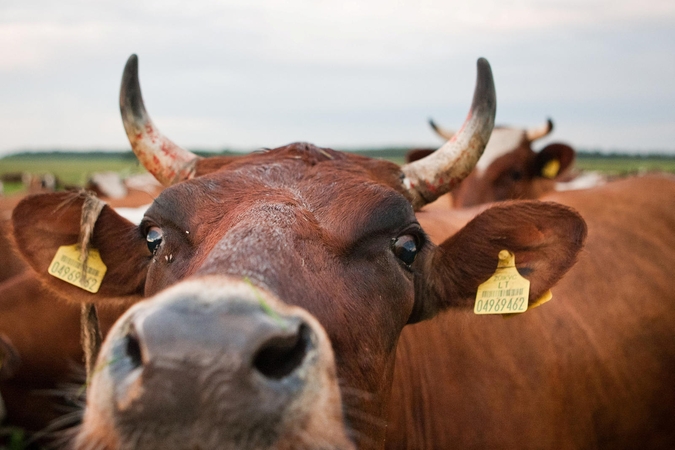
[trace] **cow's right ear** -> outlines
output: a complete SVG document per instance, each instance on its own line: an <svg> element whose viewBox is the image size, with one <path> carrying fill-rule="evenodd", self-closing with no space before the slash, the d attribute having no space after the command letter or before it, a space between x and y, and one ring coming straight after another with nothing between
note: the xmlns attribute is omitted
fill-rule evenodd
<svg viewBox="0 0 675 450"><path fill-rule="evenodd" d="M96 222L90 246L98 250L107 270L98 292L94 294L56 278L48 273L50 265L59 247L76 244L79 238L82 209L84 197L75 192L62 192L35 195L23 199L15 208L12 216L13 234L18 250L48 288L67 300L75 303L88 302L94 303L111 301L129 303L140 300L143 296L147 268L151 258L146 241L138 227L119 215L107 205L104 206Z"/></svg>
<svg viewBox="0 0 675 450"><path fill-rule="evenodd" d="M568 207L556 203L535 201L518 201L496 204L478 215L458 232L426 255L422 272L415 282L415 307L409 323L430 318L447 308L473 308L478 287L496 272L500 250L508 250L515 255L516 268L521 275L530 281L529 303L534 302L550 289L574 264L585 241L587 230L585 222L577 212Z"/></svg>

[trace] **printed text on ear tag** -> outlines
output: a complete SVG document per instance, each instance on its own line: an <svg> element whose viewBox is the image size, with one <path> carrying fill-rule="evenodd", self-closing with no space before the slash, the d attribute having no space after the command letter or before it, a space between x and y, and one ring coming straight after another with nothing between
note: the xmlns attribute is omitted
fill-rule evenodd
<svg viewBox="0 0 675 450"><path fill-rule="evenodd" d="M90 249L87 261L87 269L86 278L82 278L82 263L79 245L75 244L74 245L64 246L60 246L48 269L49 274L59 279L92 293L97 293L107 269L101 258L98 250L94 249Z"/></svg>
<svg viewBox="0 0 675 450"><path fill-rule="evenodd" d="M520 313L525 312L528 308L529 288L530 282L519 274L515 266L515 258L514 254L507 250L501 250L499 254L499 259L496 271L490 278L478 287L474 309L474 314L501 314Z"/></svg>

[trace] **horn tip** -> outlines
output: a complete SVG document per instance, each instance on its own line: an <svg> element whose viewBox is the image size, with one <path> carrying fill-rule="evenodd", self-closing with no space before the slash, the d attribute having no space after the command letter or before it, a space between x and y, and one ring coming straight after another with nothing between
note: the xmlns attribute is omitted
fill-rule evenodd
<svg viewBox="0 0 675 450"><path fill-rule="evenodd" d="M477 70L476 87L474 92L474 96L471 109L474 110L477 108L487 108L486 112L489 111L492 116L496 111L496 94L493 76L490 64L486 58L480 57L477 61Z"/></svg>
<svg viewBox="0 0 675 450"><path fill-rule="evenodd" d="M138 73L138 58L136 54L131 54L127 60L124 70L124 79L127 79Z"/></svg>
<svg viewBox="0 0 675 450"><path fill-rule="evenodd" d="M548 133L549 133L553 131L554 127L554 123L550 117L548 119L547 117Z"/></svg>
<svg viewBox="0 0 675 450"><path fill-rule="evenodd" d="M132 54L128 59L124 68L120 92L120 109L122 113L122 117L126 121L128 117L137 120L144 120L146 115L141 93L138 72L138 58L136 54Z"/></svg>

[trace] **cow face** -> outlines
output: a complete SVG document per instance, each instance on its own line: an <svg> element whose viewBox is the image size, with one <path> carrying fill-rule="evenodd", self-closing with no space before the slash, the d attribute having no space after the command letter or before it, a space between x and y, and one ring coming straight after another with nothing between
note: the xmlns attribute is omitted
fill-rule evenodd
<svg viewBox="0 0 675 450"><path fill-rule="evenodd" d="M574 159L575 152L572 148L564 144L550 144L537 153L532 150L528 141L523 140L518 147L498 157L483 170L476 169L452 194L453 204L459 207L466 207L480 204L513 199L536 199L555 189L555 184L571 165Z"/></svg>
<svg viewBox="0 0 675 450"><path fill-rule="evenodd" d="M210 303L232 303L229 292L244 281L268 294L274 303L297 306L314 316L325 330L334 352L345 422L360 444L382 444L385 430L383 416L391 384L397 340L404 325L433 317L447 308L472 307L477 287L494 272L500 249L513 250L522 273L531 281L531 301L550 288L572 265L585 237L585 225L579 215L560 205L531 202L507 204L489 209L438 247L431 243L416 219L415 208L443 193L439 185L470 172L477 157L458 151L457 145L483 147L487 139L475 123L449 145L418 165L400 168L395 164L298 143L236 159L217 158L199 159L182 154L178 164L157 178L174 182L157 198L139 226L133 225L105 206L96 224L92 241L109 269L98 293L93 295L45 274L57 247L77 242L82 200L74 194L62 193L30 197L16 207L13 218L16 242L39 275L53 288L72 301L91 302L121 301L130 303L151 296L153 311L170 307L176 300L174 296L163 300L166 292L197 293L202 290L224 293ZM218 349L213 340L227 347L222 335L206 339L199 329L184 332L180 322L199 324L199 307L186 308L165 327L209 342L200 347ZM112 334L106 348L113 348L126 334ZM468 121L484 121L484 115L474 107ZM164 150L173 148L143 125L161 146ZM433 165L453 168L441 174L429 170ZM131 352L142 362L144 345ZM128 325L138 319L122 319ZM183 344L187 350L198 344Z"/></svg>

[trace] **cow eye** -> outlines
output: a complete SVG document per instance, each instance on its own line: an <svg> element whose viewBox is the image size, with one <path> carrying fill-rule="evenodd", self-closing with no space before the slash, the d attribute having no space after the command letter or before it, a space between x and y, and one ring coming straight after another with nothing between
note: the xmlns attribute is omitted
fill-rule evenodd
<svg viewBox="0 0 675 450"><path fill-rule="evenodd" d="M522 172L516 170L511 173L511 177L514 181L518 181L523 178Z"/></svg>
<svg viewBox="0 0 675 450"><path fill-rule="evenodd" d="M151 227L148 231L146 235L146 239L148 248L150 252L154 255L159 248L162 242L163 237L163 233L161 229L157 227Z"/></svg>
<svg viewBox="0 0 675 450"><path fill-rule="evenodd" d="M403 235L392 240L391 245L392 250L395 256L408 266L409 266L413 263L418 252L418 246L417 239L412 235Z"/></svg>

